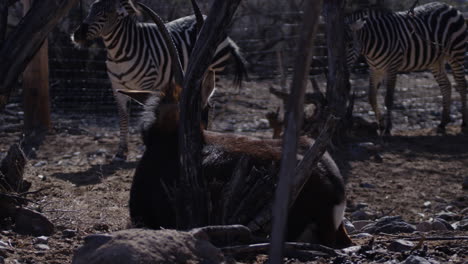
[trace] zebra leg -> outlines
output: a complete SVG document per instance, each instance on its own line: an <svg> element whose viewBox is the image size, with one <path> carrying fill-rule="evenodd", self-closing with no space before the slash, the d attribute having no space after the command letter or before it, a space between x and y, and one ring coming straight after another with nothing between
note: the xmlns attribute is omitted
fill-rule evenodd
<svg viewBox="0 0 468 264"><path fill-rule="evenodd" d="M385 126L384 135L390 136L389 135L391 134L392 124L392 113L394 102L394 95L397 76L397 74L395 73L388 73L385 82L386 86L386 90L385 105L387 109L386 115L385 118Z"/></svg>
<svg viewBox="0 0 468 264"><path fill-rule="evenodd" d="M114 157L114 161L125 161L127 157L128 147L128 124L129 118L127 105L129 100L126 96L116 92L116 88L113 89L115 100L117 102L119 118L119 125L120 133L119 144L117 152Z"/></svg>
<svg viewBox="0 0 468 264"><path fill-rule="evenodd" d="M442 109L443 107L441 121L436 131L439 133L445 134L445 129L446 125L450 122L450 117L451 95L451 84L448 78L445 70L445 66L443 62L441 62L431 69L431 70L440 88L442 96Z"/></svg>
<svg viewBox="0 0 468 264"><path fill-rule="evenodd" d="M450 67L451 67L456 84L456 89L460 95L461 104L462 106L461 110L462 118L462 124L461 128L463 134L468 134L468 120L467 105L467 83L465 77L465 68L462 60L451 59L449 62Z"/></svg>
<svg viewBox="0 0 468 264"><path fill-rule="evenodd" d="M373 111L374 111L377 122L378 123L379 131L383 132L382 131L384 128L384 121L382 116L381 115L379 108L377 104L377 96L378 88L380 84L380 80L379 76L376 72L371 70L369 81L369 90L368 99Z"/></svg>

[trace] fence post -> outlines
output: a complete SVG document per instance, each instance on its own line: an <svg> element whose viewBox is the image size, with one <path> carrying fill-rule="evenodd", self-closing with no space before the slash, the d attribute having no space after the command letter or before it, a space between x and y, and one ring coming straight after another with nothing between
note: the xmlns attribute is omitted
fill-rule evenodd
<svg viewBox="0 0 468 264"><path fill-rule="evenodd" d="M51 126L50 113L49 86L48 44L47 38L43 43L41 47L29 63L23 73L23 89L24 111L24 131L27 136L30 135L34 137L42 135L49 130ZM22 15L26 15L34 0L22 0L24 9ZM40 137L33 140L40 140Z"/></svg>

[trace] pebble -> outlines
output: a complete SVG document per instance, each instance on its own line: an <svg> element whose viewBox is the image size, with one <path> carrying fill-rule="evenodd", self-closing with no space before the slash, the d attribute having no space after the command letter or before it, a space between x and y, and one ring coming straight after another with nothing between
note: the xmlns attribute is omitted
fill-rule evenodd
<svg viewBox="0 0 468 264"><path fill-rule="evenodd" d="M444 225L445 229L433 229L436 230L454 230L454 229L451 225L450 223L449 223L445 220L441 218L436 218L434 221L433 225L437 223L440 223Z"/></svg>
<svg viewBox="0 0 468 264"><path fill-rule="evenodd" d="M416 230L420 232L428 232L433 230L432 223L427 221L423 221L425 222L421 222L416 225Z"/></svg>
<svg viewBox="0 0 468 264"><path fill-rule="evenodd" d="M369 220L375 218L375 214L371 212L362 210L360 210L352 213L350 217L354 220Z"/></svg>
<svg viewBox="0 0 468 264"><path fill-rule="evenodd" d="M453 226L456 230L467 231L468 231L468 218L466 218L462 220L453 224L455 226Z"/></svg>
<svg viewBox="0 0 468 264"><path fill-rule="evenodd" d="M48 241L49 237L45 236L38 236L40 237L36 237L33 241L34 244L48 244Z"/></svg>
<svg viewBox="0 0 468 264"><path fill-rule="evenodd" d="M400 239L396 239L398 240L393 241L388 245L387 249L391 251L397 252L401 252L408 251L414 248L414 244L413 242Z"/></svg>
<svg viewBox="0 0 468 264"><path fill-rule="evenodd" d="M70 229L66 229L62 231L62 237L67 238L71 238L76 236L77 231L75 230Z"/></svg>
<svg viewBox="0 0 468 264"><path fill-rule="evenodd" d="M411 233L416 231L416 227L402 220L401 216L386 216L388 217L383 217L377 220L375 224L370 224L364 227L362 231L370 233L385 233L389 234L400 233Z"/></svg>
<svg viewBox="0 0 468 264"><path fill-rule="evenodd" d="M356 229L352 222L345 218L343 221L343 223L345 228L348 233L352 233L356 231Z"/></svg>
<svg viewBox="0 0 468 264"><path fill-rule="evenodd" d="M354 221L353 224L356 230L358 231L362 229L364 227L370 224L373 224L374 222L375 221L367 220L357 220L359 221Z"/></svg>
<svg viewBox="0 0 468 264"><path fill-rule="evenodd" d="M45 161L40 161L36 163L35 162L34 167L40 167L45 165L48 163Z"/></svg>
<svg viewBox="0 0 468 264"><path fill-rule="evenodd" d="M363 232L364 233L359 233L355 235L353 235L353 238L372 238L373 236L372 234Z"/></svg>
<svg viewBox="0 0 468 264"><path fill-rule="evenodd" d="M368 183L361 183L359 186L362 188L367 188L372 189L376 188L376 186L372 184Z"/></svg>
<svg viewBox="0 0 468 264"><path fill-rule="evenodd" d="M459 220L460 216L455 213L451 212L446 212L445 211L438 213L436 216L436 218L440 218L444 220L449 221Z"/></svg>
<svg viewBox="0 0 468 264"><path fill-rule="evenodd" d="M37 244L33 246L35 247L35 248L39 250L45 251L50 250L50 247L48 245L42 244Z"/></svg>
<svg viewBox="0 0 468 264"><path fill-rule="evenodd" d="M400 263L405 264L438 264L439 262L431 260L431 261L428 260L424 258L417 256L411 255L404 261Z"/></svg>

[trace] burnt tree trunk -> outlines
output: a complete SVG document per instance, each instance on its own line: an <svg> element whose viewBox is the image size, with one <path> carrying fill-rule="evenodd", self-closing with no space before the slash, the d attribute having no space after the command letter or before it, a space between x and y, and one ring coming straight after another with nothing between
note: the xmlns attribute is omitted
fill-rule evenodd
<svg viewBox="0 0 468 264"><path fill-rule="evenodd" d="M330 112L341 119L333 139L334 142L340 142L346 134L346 129L351 129L344 124L345 119L343 118L347 113L347 107L349 103L349 95L350 91L349 74L347 66L345 45L344 10L345 0L330 0L325 2L324 6L325 24L327 35L328 57L328 65L327 88L326 95Z"/></svg>
<svg viewBox="0 0 468 264"><path fill-rule="evenodd" d="M5 39L7 29L8 15L8 8L9 4L8 1L4 0L3 0L1 1L0 2L0 47L1 47Z"/></svg>
<svg viewBox="0 0 468 264"><path fill-rule="evenodd" d="M311 0L306 3L306 9L304 14L298 51L295 62L293 80L285 117L286 126L283 139L281 165L280 169L278 186L276 190L273 211L273 221L270 254L270 263L282 263L283 259L283 249L285 237L285 232L290 196L291 184L295 174L297 146L299 133L302 121L304 96L306 88L306 84L309 67L312 57L314 39L322 4L322 0L313 1Z"/></svg>
<svg viewBox="0 0 468 264"><path fill-rule="evenodd" d="M43 0L34 2L30 10L21 21L16 29L8 35L0 50L0 82L0 97L8 97L12 90L16 82L18 77L24 70L31 59L41 47L48 34L59 21L63 17L67 14L72 7L79 1L77 0Z"/></svg>
<svg viewBox="0 0 468 264"><path fill-rule="evenodd" d="M178 208L177 225L180 228L188 228L206 225L210 216L210 200L207 185L201 174L201 160L202 136L200 128L201 114L201 95L200 86L202 78L212 59L217 46L226 36L226 29L230 23L235 12L241 0L215 0L212 5L204 25L201 30L196 43L192 52L184 81L184 87L180 104L180 123L179 134L180 142L179 149L181 164L181 176L180 183L183 191L181 204L184 208Z"/></svg>
<svg viewBox="0 0 468 264"><path fill-rule="evenodd" d="M27 66L23 73L23 88L24 110L24 131L26 136L34 140L36 142L28 142L34 145L39 144L44 135L51 128L50 115L49 90L49 73L47 40L44 40L42 45ZM24 12L26 14L34 1L35 0L23 0Z"/></svg>

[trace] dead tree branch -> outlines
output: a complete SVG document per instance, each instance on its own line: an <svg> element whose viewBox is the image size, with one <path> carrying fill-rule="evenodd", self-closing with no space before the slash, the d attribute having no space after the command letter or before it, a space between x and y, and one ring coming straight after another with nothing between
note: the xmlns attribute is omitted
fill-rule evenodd
<svg viewBox="0 0 468 264"><path fill-rule="evenodd" d="M309 1L306 5L306 10L304 14L302 28L303 33L300 38L298 55L296 59L294 70L293 81L291 87L291 92L285 116L286 127L283 142L282 155L278 186L276 191L273 210L273 222L271 238L270 259L270 263L275 264L283 263L283 248L289 203L291 183L293 178L296 165L296 157L298 142L299 130L301 126L303 111L303 104L308 71L311 60L315 35L322 4L321 0Z"/></svg>
<svg viewBox="0 0 468 264"><path fill-rule="evenodd" d="M183 222L178 224L179 227L184 228L200 226L208 223L210 212L209 194L205 180L201 176L201 160L202 138L200 127L201 119L201 94L200 87L202 78L211 61L217 46L226 35L226 29L230 23L235 12L241 0L217 1L213 2L207 18L201 30L191 56L184 82L180 105L180 119L179 136L180 142L179 149L181 164L181 180L182 186L185 186L184 198L185 202L182 203L185 207L184 217L179 217Z"/></svg>
<svg viewBox="0 0 468 264"><path fill-rule="evenodd" d="M30 10L20 22L17 28L9 34L0 50L0 81L0 96L9 96L18 77L23 71L31 59L39 49L48 34L59 21L63 17L67 14L72 7L76 4L78 0L59 0L55 1L34 1Z"/></svg>

